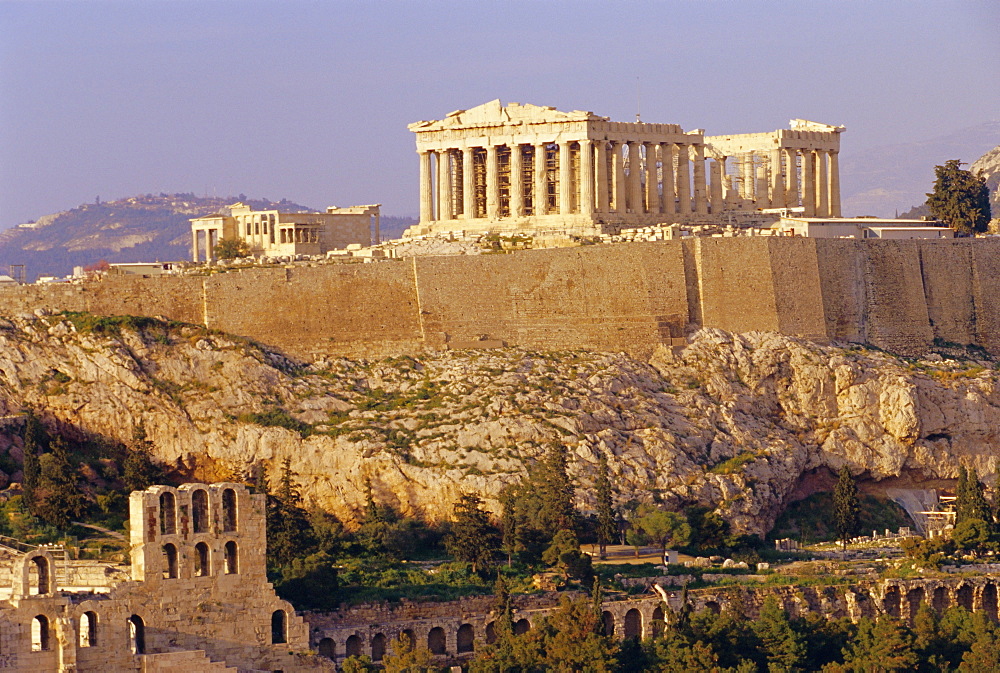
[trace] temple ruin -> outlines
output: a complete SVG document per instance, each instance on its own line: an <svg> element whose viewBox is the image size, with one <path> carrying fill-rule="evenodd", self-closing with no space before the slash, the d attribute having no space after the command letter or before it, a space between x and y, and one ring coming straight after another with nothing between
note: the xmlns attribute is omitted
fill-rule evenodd
<svg viewBox="0 0 1000 673"><path fill-rule="evenodd" d="M420 160L420 222L406 233L411 236L449 231L511 231L554 232L587 235L618 232L621 228L696 221L721 221L727 214L771 210L820 217L840 216L840 196L838 158L841 127L794 119L790 129L741 135L705 136L703 130L684 131L678 124L619 122L584 111L563 112L553 108L495 100L471 109L452 112L443 119L411 123Z"/></svg>

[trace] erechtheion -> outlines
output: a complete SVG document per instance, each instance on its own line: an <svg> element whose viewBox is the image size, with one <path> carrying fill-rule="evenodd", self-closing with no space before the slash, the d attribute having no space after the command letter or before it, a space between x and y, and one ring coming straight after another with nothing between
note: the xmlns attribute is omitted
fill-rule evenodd
<svg viewBox="0 0 1000 673"><path fill-rule="evenodd" d="M581 234L612 233L624 227L719 219L727 212L772 209L793 210L807 216L840 216L838 163L839 139L845 128L793 119L789 130L728 136L705 136L703 130L684 131L678 124L618 122L584 111L561 112L553 108L493 101L468 110L457 110L440 120L411 123L420 160L420 223L408 232L412 235L454 230L479 231L548 230Z"/></svg>

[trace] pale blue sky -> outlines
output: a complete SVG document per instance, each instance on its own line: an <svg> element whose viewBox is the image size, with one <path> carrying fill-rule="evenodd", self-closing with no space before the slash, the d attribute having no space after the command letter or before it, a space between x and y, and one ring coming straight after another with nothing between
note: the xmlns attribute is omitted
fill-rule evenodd
<svg viewBox="0 0 1000 673"><path fill-rule="evenodd" d="M617 120L634 120L638 77L643 120L706 129L710 134L774 130L794 116L847 126L842 153L929 137L1000 118L1000 5L999 1L685 2L241 2L216 1L94 2L1 2L0 11L0 228L93 200L164 191L284 197L316 207L382 202L386 214L416 214L417 159L407 124L494 99L590 110Z"/></svg>

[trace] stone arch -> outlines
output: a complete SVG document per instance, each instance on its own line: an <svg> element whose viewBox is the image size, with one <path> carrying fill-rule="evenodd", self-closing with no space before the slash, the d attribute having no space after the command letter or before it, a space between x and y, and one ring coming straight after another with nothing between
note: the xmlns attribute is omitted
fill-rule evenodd
<svg viewBox="0 0 1000 673"><path fill-rule="evenodd" d="M521 635L528 632L531 628L530 622L527 618L523 618L515 622L513 629L515 635Z"/></svg>
<svg viewBox="0 0 1000 673"><path fill-rule="evenodd" d="M947 588L943 586L937 586L932 593L932 608L938 615L942 615L947 609L950 603Z"/></svg>
<svg viewBox="0 0 1000 673"><path fill-rule="evenodd" d="M381 662L386 652L386 638L384 634L378 633L372 638L371 645L371 660L374 662Z"/></svg>
<svg viewBox="0 0 1000 673"><path fill-rule="evenodd" d="M326 637L319 641L317 648L319 655L332 660L336 657L336 649L335 642L332 638Z"/></svg>
<svg viewBox="0 0 1000 673"><path fill-rule="evenodd" d="M86 611L80 616L79 637L79 647L93 647L97 645L98 641L98 617L96 613L92 611Z"/></svg>
<svg viewBox="0 0 1000 673"><path fill-rule="evenodd" d="M602 611L601 617L605 636L613 636L615 632L615 622L613 614L608 611Z"/></svg>
<svg viewBox="0 0 1000 673"><path fill-rule="evenodd" d="M224 564L225 574L238 574L238 549L235 541L229 540L224 547Z"/></svg>
<svg viewBox="0 0 1000 673"><path fill-rule="evenodd" d="M361 656L361 638L356 634L348 637L345 646L345 656L349 657L352 656Z"/></svg>
<svg viewBox="0 0 1000 673"><path fill-rule="evenodd" d="M415 648L417 642L416 638L415 633L412 629L404 629L400 634L400 639L407 644L407 648L411 649Z"/></svg>
<svg viewBox="0 0 1000 673"><path fill-rule="evenodd" d="M428 648L432 654L438 655L442 655L446 653L446 641L444 629L441 627L433 627L428 634Z"/></svg>
<svg viewBox="0 0 1000 673"><path fill-rule="evenodd" d="M495 622L489 622L485 628L485 640L487 644L491 644L495 643L497 639Z"/></svg>
<svg viewBox="0 0 1000 673"><path fill-rule="evenodd" d="M194 560L195 564L194 573L195 577L206 577L211 575L211 555L208 545L204 542L198 542L195 546L195 556Z"/></svg>
<svg viewBox="0 0 1000 673"><path fill-rule="evenodd" d="M642 635L642 617L639 609L631 608L626 614L624 620L624 638L627 640L631 639L634 640L641 639Z"/></svg>
<svg viewBox="0 0 1000 673"><path fill-rule="evenodd" d="M474 651L474 646L475 634L474 627L467 623L460 626L457 633L457 644L456 649L457 653L470 653Z"/></svg>
<svg viewBox="0 0 1000 673"><path fill-rule="evenodd" d="M994 621L998 621L998 598L997 585L991 582L987 582L983 587L981 597L982 608L988 618Z"/></svg>
<svg viewBox="0 0 1000 673"><path fill-rule="evenodd" d="M32 618L31 627L31 651L35 652L42 651L46 651L50 649L50 631L49 620L46 615L40 614Z"/></svg>
<svg viewBox="0 0 1000 673"><path fill-rule="evenodd" d="M174 579L178 577L178 560L177 547L172 543L167 543L162 546L163 558L163 570L162 577L165 579Z"/></svg>
<svg viewBox="0 0 1000 673"><path fill-rule="evenodd" d="M886 588L883 597L882 605L884 613L895 618L900 618L901 610L901 605L900 594L898 586L893 585Z"/></svg>
<svg viewBox="0 0 1000 673"><path fill-rule="evenodd" d="M127 621L129 633L129 643L131 653L139 655L144 654L146 648L145 641L144 622L140 616L133 614Z"/></svg>
<svg viewBox="0 0 1000 673"><path fill-rule="evenodd" d="M209 529L209 518L208 493L204 489L198 488L193 490L191 495L192 519L192 527L193 533L207 533Z"/></svg>
<svg viewBox="0 0 1000 673"><path fill-rule="evenodd" d="M235 490L232 488L225 488L222 493L222 528L224 532L233 532L237 530L238 521L237 510L237 499Z"/></svg>
<svg viewBox="0 0 1000 673"><path fill-rule="evenodd" d="M287 616L284 610L279 609L274 611L271 616L271 640L272 644L282 644L287 642Z"/></svg>
<svg viewBox="0 0 1000 673"><path fill-rule="evenodd" d="M169 491L165 491L159 495L160 533L164 535L171 535L176 534L177 530L176 521L176 498L173 492Z"/></svg>
<svg viewBox="0 0 1000 673"><path fill-rule="evenodd" d="M957 588L956 593L956 604L961 607L971 612L973 609L973 589L971 585L964 583Z"/></svg>
<svg viewBox="0 0 1000 673"><path fill-rule="evenodd" d="M924 588L920 585L909 590L906 595L907 599L908 613L910 620L914 619L918 611L921 604L926 600Z"/></svg>
<svg viewBox="0 0 1000 673"><path fill-rule="evenodd" d="M652 613L650 624L650 635L654 638L659 638L663 633L665 625L665 614L663 608L659 606L657 606Z"/></svg>
<svg viewBox="0 0 1000 673"><path fill-rule="evenodd" d="M19 579L16 584L12 582L14 590L13 595L20 597L25 597L33 595L48 595L56 592L55 571L55 566L53 558L47 551L39 550L20 557L19 575L16 570L11 576Z"/></svg>
<svg viewBox="0 0 1000 673"><path fill-rule="evenodd" d="M711 600L704 602L703 609L707 610L715 614L721 614L721 605L717 601Z"/></svg>
<svg viewBox="0 0 1000 673"><path fill-rule="evenodd" d="M875 618L876 609L875 602L867 591L862 590L856 592L854 595L858 613L856 618L865 617L870 619Z"/></svg>

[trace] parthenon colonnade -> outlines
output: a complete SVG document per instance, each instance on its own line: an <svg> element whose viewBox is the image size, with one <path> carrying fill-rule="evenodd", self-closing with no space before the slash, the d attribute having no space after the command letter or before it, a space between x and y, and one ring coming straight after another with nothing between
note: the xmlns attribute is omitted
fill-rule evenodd
<svg viewBox="0 0 1000 673"><path fill-rule="evenodd" d="M562 112L553 108L511 103L504 108L497 99L473 109L453 112L442 120L418 122L409 127L416 135L420 166L420 224L414 233L453 230L556 230L601 233L627 226L641 226L718 216L725 210L770 207L797 202L798 195L787 192L810 179L817 197L811 213L833 213L832 204L839 203L835 155L822 154L823 167L806 175L806 163L820 161L818 152L807 160L803 145L801 159L779 155L779 170L759 168L757 157L745 161L764 189L741 180L740 197L735 196L736 182L726 169L727 161L738 155L721 156L701 130L685 132L676 124L617 122L584 111ZM797 169L781 179L781 195L772 186L792 168ZM813 183L822 176L829 176L823 186Z"/></svg>

